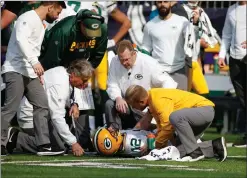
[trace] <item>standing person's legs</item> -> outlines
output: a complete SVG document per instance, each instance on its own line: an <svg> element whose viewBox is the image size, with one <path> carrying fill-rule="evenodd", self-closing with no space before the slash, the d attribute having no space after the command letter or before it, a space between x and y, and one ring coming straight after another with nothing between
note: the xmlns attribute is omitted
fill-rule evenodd
<svg viewBox="0 0 247 178"><path fill-rule="evenodd" d="M4 74L3 75L3 81L5 82L6 86L6 94L5 92L6 97L5 100L4 105L1 109L1 145L6 146L8 134L8 130L9 124L15 115L19 107L24 91L24 85L23 76L20 74L13 72L9 72Z"/></svg>
<svg viewBox="0 0 247 178"><path fill-rule="evenodd" d="M244 118L246 118L246 94L247 90L246 81L247 74L246 69L247 64L239 60L233 59L231 56L229 60L229 65L230 77L235 90L237 96L240 100L241 104L242 105L244 110L243 111ZM244 138L237 143L237 142L233 144L235 145L245 145L247 144L246 135L246 133L244 137ZM246 55L245 58L247 58Z"/></svg>
<svg viewBox="0 0 247 178"><path fill-rule="evenodd" d="M169 74L174 80L174 81L178 83L178 84L177 88L183 90L188 91L188 78L186 72L187 74L185 67L181 69L180 69L177 71L173 73Z"/></svg>
<svg viewBox="0 0 247 178"><path fill-rule="evenodd" d="M241 103L244 109L245 109L246 101L245 103L246 95L246 75L246 64L242 62L239 60L233 59L231 56L229 60L229 65L230 77L235 90L236 94L240 100Z"/></svg>
<svg viewBox="0 0 247 178"><path fill-rule="evenodd" d="M214 117L214 108L211 106L205 106L207 107L192 108L188 108L179 110L172 113L169 118L171 123L175 129L178 134L180 140L186 152L186 154L189 154L196 150L199 146L198 146L196 137L201 135L204 131L207 127L208 128L212 121Z"/></svg>
<svg viewBox="0 0 247 178"><path fill-rule="evenodd" d="M44 89L38 78L34 78L36 79L30 79L30 80L26 87L26 92L25 94L28 100L33 106L33 122L35 134L36 144L39 146L43 145L50 144L49 134L48 123L49 111L48 104L48 100Z"/></svg>
<svg viewBox="0 0 247 178"><path fill-rule="evenodd" d="M109 99L108 95L106 91L107 87L108 63L108 56L106 51L100 64L95 70L95 76L97 84L97 88L99 89L98 93L100 97L100 99L99 103L95 102L95 126L96 128L104 125L104 121L103 117L105 113L105 104L108 99Z"/></svg>

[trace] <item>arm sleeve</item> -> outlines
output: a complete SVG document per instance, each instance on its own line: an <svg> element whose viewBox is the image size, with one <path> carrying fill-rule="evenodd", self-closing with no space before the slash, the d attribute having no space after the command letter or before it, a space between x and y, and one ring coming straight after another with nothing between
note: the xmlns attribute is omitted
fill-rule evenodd
<svg viewBox="0 0 247 178"><path fill-rule="evenodd" d="M20 49L23 55L32 66L37 63L39 62L37 54L32 51L34 51L34 47L33 44L29 43L29 39L32 33L32 28L30 24L31 23L25 20L26 19L19 18L16 23L15 29L16 27L16 34L15 32L16 38L16 42Z"/></svg>
<svg viewBox="0 0 247 178"><path fill-rule="evenodd" d="M152 80L151 82L153 87L158 88L177 88L177 83L172 79L173 78L169 76L169 74L162 70L161 66L157 63L155 63L154 68L153 67L152 71L156 71L157 72L152 72L151 80Z"/></svg>
<svg viewBox="0 0 247 178"><path fill-rule="evenodd" d="M164 128L163 129L158 131L157 134L155 142L155 147L158 149L163 148L167 146L168 146L168 140L172 141L173 139L174 129L173 129L171 124L168 122L164 123L166 124Z"/></svg>
<svg viewBox="0 0 247 178"><path fill-rule="evenodd" d="M65 111L66 102L66 98L63 98L63 96L67 95L61 90L61 86L60 85L56 85L48 89L47 90L47 94L49 107L50 111L51 119L54 125L56 130L63 140L65 142L69 145L71 145L77 142L76 137L70 132L69 127L66 122L65 119L66 109Z"/></svg>
<svg viewBox="0 0 247 178"><path fill-rule="evenodd" d="M107 49L107 43L108 39L107 34L107 28L105 24L103 24L102 27L102 35L100 39L99 43L95 49L94 53L90 56L89 61L95 69L96 68L97 68L101 62Z"/></svg>
<svg viewBox="0 0 247 178"><path fill-rule="evenodd" d="M146 24L144 28L144 30L143 34L144 32L142 44L142 49L149 53L151 53L152 49L152 41L151 37L149 33L149 30L147 24Z"/></svg>
<svg viewBox="0 0 247 178"><path fill-rule="evenodd" d="M115 101L117 97L122 97L121 94L121 90L119 86L117 77L116 70L118 70L115 64L116 64L117 57L114 57L111 63L109 72L108 77L107 88L107 92L111 100Z"/></svg>
<svg viewBox="0 0 247 178"><path fill-rule="evenodd" d="M61 65L61 62L66 51L65 52L65 47L66 47L68 43L64 35L61 30L53 28L51 30L47 31L46 31L44 39L42 45L41 51L41 55L39 58L40 61L45 70L47 70Z"/></svg>
<svg viewBox="0 0 247 178"><path fill-rule="evenodd" d="M226 55L228 50L229 50L231 42L232 34L232 28L230 20L229 10L228 10L222 33L222 40L219 54L219 58L225 58Z"/></svg>
<svg viewBox="0 0 247 178"><path fill-rule="evenodd" d="M172 100L168 98L163 98L158 101L158 107L156 106L158 109L158 120L160 121L161 131L167 124L165 123L169 122L169 118L171 113L172 113L174 108L174 104Z"/></svg>
<svg viewBox="0 0 247 178"><path fill-rule="evenodd" d="M158 117L157 115L159 122L160 120L160 126L157 134L156 141L156 148L161 148L167 146L168 140L171 140L173 137L174 130L169 120L170 115L173 111L174 105L172 100L167 98L165 98L159 101L159 106L157 106L161 109L158 112ZM162 103L165 103L165 105L163 104L162 106Z"/></svg>

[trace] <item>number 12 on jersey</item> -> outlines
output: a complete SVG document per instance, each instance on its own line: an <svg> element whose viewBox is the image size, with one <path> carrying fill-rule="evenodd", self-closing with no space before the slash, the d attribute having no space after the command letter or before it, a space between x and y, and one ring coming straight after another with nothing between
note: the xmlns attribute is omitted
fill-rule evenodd
<svg viewBox="0 0 247 178"><path fill-rule="evenodd" d="M130 142L131 147L131 151L135 152L139 152L140 151L141 143L141 139L132 138Z"/></svg>

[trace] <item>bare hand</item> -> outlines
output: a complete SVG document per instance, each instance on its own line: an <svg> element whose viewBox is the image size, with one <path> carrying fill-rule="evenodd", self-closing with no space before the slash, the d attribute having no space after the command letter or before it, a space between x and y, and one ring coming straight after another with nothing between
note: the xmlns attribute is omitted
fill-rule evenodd
<svg viewBox="0 0 247 178"><path fill-rule="evenodd" d="M70 109L69 114L69 116L72 116L73 114L74 119L78 119L79 117L80 112L78 106L75 104L73 104Z"/></svg>
<svg viewBox="0 0 247 178"><path fill-rule="evenodd" d="M148 154L148 150L147 145L145 145L141 147L140 150L142 156L147 155Z"/></svg>
<svg viewBox="0 0 247 178"><path fill-rule="evenodd" d="M242 47L242 48L246 49L247 47L247 41L245 41L241 43Z"/></svg>
<svg viewBox="0 0 247 178"><path fill-rule="evenodd" d="M32 66L34 70L34 71L38 76L39 77L43 75L44 74L44 70L41 64L40 63L36 63L38 64L35 64Z"/></svg>
<svg viewBox="0 0 247 178"><path fill-rule="evenodd" d="M73 145L72 143L72 152L74 156L82 156L84 154L84 150L83 149L78 143L74 143Z"/></svg>
<svg viewBox="0 0 247 178"><path fill-rule="evenodd" d="M200 46L204 48L206 48L210 45L204 40L206 39L202 38L200 40Z"/></svg>
<svg viewBox="0 0 247 178"><path fill-rule="evenodd" d="M198 20L199 20L200 14L198 10L194 10L193 13L193 23L196 24L197 24Z"/></svg>
<svg viewBox="0 0 247 178"><path fill-rule="evenodd" d="M225 61L225 59L223 58L219 58L218 63L219 67L221 68L225 66L226 66Z"/></svg>
<svg viewBox="0 0 247 178"><path fill-rule="evenodd" d="M121 113L126 113L127 111L128 106L125 100L119 97L116 99L116 110Z"/></svg>
<svg viewBox="0 0 247 178"><path fill-rule="evenodd" d="M44 80L43 75L41 76L39 76L40 83L43 85L44 85Z"/></svg>

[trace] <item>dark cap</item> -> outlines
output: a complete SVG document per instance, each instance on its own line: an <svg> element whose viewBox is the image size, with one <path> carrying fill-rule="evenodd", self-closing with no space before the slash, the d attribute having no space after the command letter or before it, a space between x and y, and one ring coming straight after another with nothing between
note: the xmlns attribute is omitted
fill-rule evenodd
<svg viewBox="0 0 247 178"><path fill-rule="evenodd" d="M92 38L97 37L101 37L102 32L101 31L101 25L104 21L104 18L101 16L92 11L88 10L84 10L86 11L82 11L81 17L77 19L83 24L84 28L85 26L85 31L87 36Z"/></svg>

